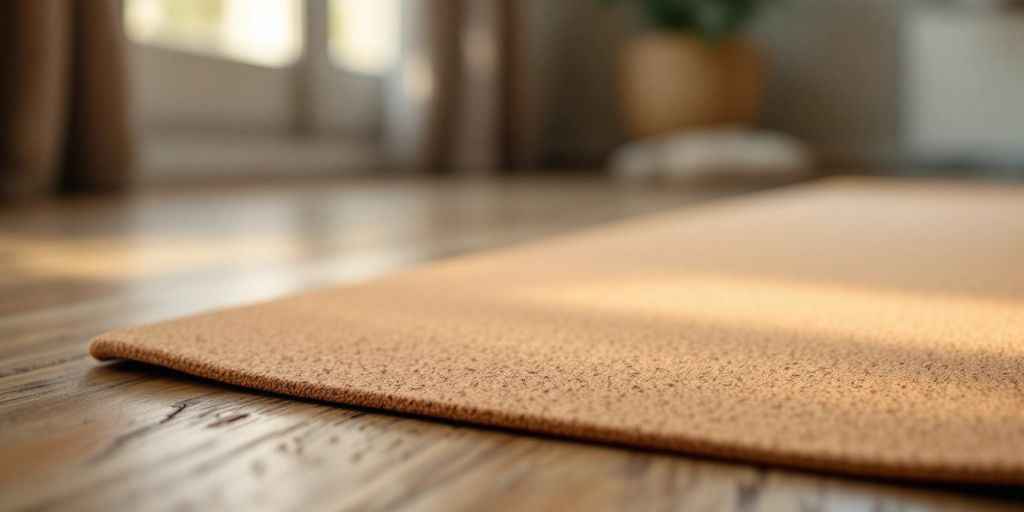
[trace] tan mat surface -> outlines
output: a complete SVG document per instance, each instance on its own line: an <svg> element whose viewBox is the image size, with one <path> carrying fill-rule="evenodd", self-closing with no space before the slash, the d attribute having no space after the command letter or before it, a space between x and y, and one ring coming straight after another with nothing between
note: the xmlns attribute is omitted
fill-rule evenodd
<svg viewBox="0 0 1024 512"><path fill-rule="evenodd" d="M139 360L234 384L299 396L552 434L743 460L867 475L941 481L1024 484L1024 187L841 179L798 187L629 221L560 238L435 263L361 285L317 291L262 304L112 332L93 340L93 356Z"/></svg>

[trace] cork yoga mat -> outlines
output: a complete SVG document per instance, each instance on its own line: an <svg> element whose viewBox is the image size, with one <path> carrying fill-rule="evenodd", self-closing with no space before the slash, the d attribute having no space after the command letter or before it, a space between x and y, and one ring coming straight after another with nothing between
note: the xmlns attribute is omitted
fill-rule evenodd
<svg viewBox="0 0 1024 512"><path fill-rule="evenodd" d="M844 179L833 180L665 213L512 248L441 261L368 283L307 293L266 303L106 333L91 342L94 357L138 360L237 385L296 396L570 437L760 463L902 479L1024 485L1024 187Z"/></svg>

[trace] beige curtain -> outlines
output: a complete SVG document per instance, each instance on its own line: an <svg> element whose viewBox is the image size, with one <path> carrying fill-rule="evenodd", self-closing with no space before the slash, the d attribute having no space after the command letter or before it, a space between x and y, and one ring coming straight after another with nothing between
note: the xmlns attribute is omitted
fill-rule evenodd
<svg viewBox="0 0 1024 512"><path fill-rule="evenodd" d="M529 3L519 0L407 0L403 5L404 22L401 58L386 87L385 141L394 166L435 171L493 171L535 167L540 159L539 132L536 115L539 103L536 68L531 61L527 21Z"/></svg>
<svg viewBox="0 0 1024 512"><path fill-rule="evenodd" d="M1 0L0 5L0 195L5 197L42 195L64 190L98 190L120 188L126 184L130 169L132 149L128 118L122 42L118 4L110 0Z"/></svg>

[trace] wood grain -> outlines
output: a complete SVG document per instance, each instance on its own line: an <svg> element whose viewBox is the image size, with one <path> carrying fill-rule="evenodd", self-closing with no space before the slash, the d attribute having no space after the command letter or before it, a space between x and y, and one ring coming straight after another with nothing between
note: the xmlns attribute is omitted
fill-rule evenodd
<svg viewBox="0 0 1024 512"><path fill-rule="evenodd" d="M0 211L0 510L189 510L193 509L330 510L1015 510L1024 505L1024 496L1013 490L946 489L847 479L499 431L300 400L244 390L132 363L98 364L84 351L89 338L106 330L383 274L424 260L514 243L636 214L737 193L742 190L625 187L582 176L514 179L361 179L173 189L113 198L96 197L11 205Z"/></svg>

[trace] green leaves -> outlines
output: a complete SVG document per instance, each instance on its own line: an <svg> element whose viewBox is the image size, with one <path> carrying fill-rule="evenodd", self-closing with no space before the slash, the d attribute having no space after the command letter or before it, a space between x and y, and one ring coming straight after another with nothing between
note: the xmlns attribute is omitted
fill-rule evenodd
<svg viewBox="0 0 1024 512"><path fill-rule="evenodd" d="M773 0L628 0L640 3L641 8L656 28L665 30L685 32L691 32L708 40L719 40L734 34L750 21L761 6Z"/></svg>

